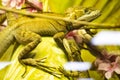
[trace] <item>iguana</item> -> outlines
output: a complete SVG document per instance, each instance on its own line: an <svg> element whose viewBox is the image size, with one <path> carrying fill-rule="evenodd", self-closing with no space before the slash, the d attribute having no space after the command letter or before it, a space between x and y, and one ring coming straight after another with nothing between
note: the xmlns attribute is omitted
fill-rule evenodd
<svg viewBox="0 0 120 80"><path fill-rule="evenodd" d="M78 25L74 26L71 22L68 22L60 20L56 20L44 18L40 18L28 17L30 16L26 17L24 15L23 19L19 18L17 18L16 23L11 25L10 23L4 30L0 32L0 58L12 43L15 41L16 41L21 44L25 45L25 46L21 52L19 53L18 60L22 65L37 66L39 66L39 62L42 60L40 59L27 58L26 55L28 55L42 40L41 41L41 36L53 36L54 39L60 48L62 48L66 53L65 49L63 47L62 41L66 34L71 31L77 29L78 29L82 26ZM69 12L66 16L50 13L42 13L46 15L60 16L64 18L71 19L81 20L85 21L89 21L93 20L99 16L100 15L100 11L98 10L91 10L87 8L81 8L83 9L75 10L73 8L73 12ZM70 59L67 53L66 54L66 55L68 58L69 61Z"/></svg>

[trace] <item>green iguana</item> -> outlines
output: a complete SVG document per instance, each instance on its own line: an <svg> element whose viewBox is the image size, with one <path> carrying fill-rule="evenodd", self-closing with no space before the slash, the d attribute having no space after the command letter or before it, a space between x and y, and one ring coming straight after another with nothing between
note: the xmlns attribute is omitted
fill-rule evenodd
<svg viewBox="0 0 120 80"><path fill-rule="evenodd" d="M58 45L58 46L64 50L66 50L63 47L62 41L66 34L71 31L75 29L79 29L81 26L79 25L75 26L70 22L63 21L61 20L57 20L42 18L27 17L23 17L23 19L21 19L17 18L16 23L12 25L10 24L2 31L0 33L0 58L12 43L15 41L16 41L21 44L25 45L25 46L21 52L19 53L18 60L22 65L37 66L39 66L39 62L42 60L40 59L27 58L26 55L28 55L42 40L41 41L41 36L53 36L54 39ZM100 15L100 11L98 10L92 10L85 8L77 10L71 10L74 12L70 12L65 16L63 16L63 18L74 19L78 20L89 21L93 20L99 16ZM42 13L48 15L59 16L58 14L48 13ZM68 56L68 55L66 52L66 56ZM70 60L69 57L68 58L68 60Z"/></svg>

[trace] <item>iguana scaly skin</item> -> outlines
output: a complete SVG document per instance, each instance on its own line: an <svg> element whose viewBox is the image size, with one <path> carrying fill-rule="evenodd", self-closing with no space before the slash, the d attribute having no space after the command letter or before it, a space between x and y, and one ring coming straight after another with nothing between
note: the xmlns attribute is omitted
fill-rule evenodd
<svg viewBox="0 0 120 80"><path fill-rule="evenodd" d="M0 32L0 57L1 57L11 44L12 43L15 41L16 41L21 44L24 44L25 46L21 52L19 54L18 59L21 64L24 65L37 66L39 61L41 60L30 58L25 58L25 56L31 52L41 41L41 36L53 36L54 39L58 45L58 47L59 45L62 49L63 47L62 43L61 45L62 41L63 37L64 39L65 34L72 30L80 28L80 26L73 26L72 23L59 20L55 20L42 18L25 18L24 20L20 21L19 21L16 23L12 25L7 26L4 30ZM93 11L92 11L88 13L85 12L84 14L79 16L75 16L75 14L71 15L73 16L79 20L91 21L92 20L99 16L100 12L97 10ZM72 16L66 16L68 17L64 17L66 18L70 18ZM69 56L68 59L69 61ZM49 15L48 13L47 15ZM33 25L34 23L34 27Z"/></svg>

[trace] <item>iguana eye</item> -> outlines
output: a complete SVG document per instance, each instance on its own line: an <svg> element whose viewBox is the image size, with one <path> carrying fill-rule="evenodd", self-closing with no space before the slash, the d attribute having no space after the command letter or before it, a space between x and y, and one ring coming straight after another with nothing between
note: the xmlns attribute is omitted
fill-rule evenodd
<svg viewBox="0 0 120 80"><path fill-rule="evenodd" d="M89 8L85 8L84 11L85 14L90 14L93 10Z"/></svg>
<svg viewBox="0 0 120 80"><path fill-rule="evenodd" d="M87 8L84 9L85 14L89 14L90 12L91 11Z"/></svg>

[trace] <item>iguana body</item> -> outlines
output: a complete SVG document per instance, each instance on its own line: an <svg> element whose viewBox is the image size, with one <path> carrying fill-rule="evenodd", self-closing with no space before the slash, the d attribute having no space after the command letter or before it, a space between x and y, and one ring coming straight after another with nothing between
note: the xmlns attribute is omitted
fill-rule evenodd
<svg viewBox="0 0 120 80"><path fill-rule="evenodd" d="M10 44L16 40L21 44L25 44L29 43L29 38L28 40L27 38L31 36L32 37L36 35L38 36L35 38L40 38L40 34L42 36L52 36L59 32L67 32L68 30L67 31L66 26L68 26L66 22L62 21L58 21L46 19L42 19L38 18L40 19L36 18L38 19L30 19L23 21L22 21L19 23L14 24L13 26L9 26L1 32L0 33L1 38L0 41L0 56L1 54L0 58L2 56L2 52L3 54L6 50L10 45ZM24 43L24 39L26 39L25 42ZM33 25L34 22L34 27ZM55 25L57 26L54 26ZM35 34L32 34L33 33ZM26 35L27 34L29 35ZM23 37L24 36L26 37ZM41 39L40 40L41 42Z"/></svg>
<svg viewBox="0 0 120 80"><path fill-rule="evenodd" d="M60 20L56 20L41 18L26 18L23 20L24 19L20 19L24 21L22 21L18 20L18 22L12 25L10 25L5 29L1 32L0 33L0 58L3 54L14 41L16 41L21 44L24 44L25 46L21 52L19 54L18 59L21 64L24 65L38 66L38 62L40 62L40 60L36 59L29 58L25 58L25 56L31 52L41 41L41 36L53 36L58 45L61 46L62 40L64 38L64 34L65 34L70 31L81 27L79 26L74 26L69 22L62 21ZM86 13L86 17L84 17L85 15L84 15L81 17L85 19L82 20L87 20L86 18L90 18L90 20L94 18L99 15L99 12L94 11L96 12L91 14L89 14L91 13L87 14ZM80 18L79 16L79 20L81 20ZM47 15L49 15L48 13Z"/></svg>

